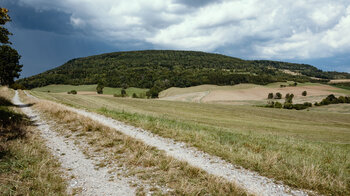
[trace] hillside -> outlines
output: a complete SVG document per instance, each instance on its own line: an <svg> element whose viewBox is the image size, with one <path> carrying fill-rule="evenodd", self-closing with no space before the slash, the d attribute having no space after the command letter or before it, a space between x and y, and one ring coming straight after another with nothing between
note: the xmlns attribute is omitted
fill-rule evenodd
<svg viewBox="0 0 350 196"><path fill-rule="evenodd" d="M209 53L189 51L175 51L150 50L146 51L117 52L81 58L73 59L63 65L34 76L17 81L27 88L32 88L54 84L62 84L81 85L101 83L110 87L126 87L130 86L142 88L151 88L155 86L159 89L165 89L171 87L186 87L204 84L227 85L242 83L264 84L281 81L291 80L301 82L312 81L311 77L316 77L326 79L341 79L350 78L350 74L334 72L324 72L310 65L261 60L255 61L249 61L222 55ZM299 74L289 74L286 70L291 72Z"/></svg>

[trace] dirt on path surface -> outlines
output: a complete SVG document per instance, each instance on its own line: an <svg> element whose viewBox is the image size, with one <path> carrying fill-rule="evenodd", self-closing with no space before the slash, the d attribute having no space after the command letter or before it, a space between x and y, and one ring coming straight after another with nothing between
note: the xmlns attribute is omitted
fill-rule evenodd
<svg viewBox="0 0 350 196"><path fill-rule="evenodd" d="M46 144L51 151L53 155L58 157L62 167L67 170L67 176L74 177L68 181L68 191L71 192L75 189L79 190L82 195L131 195L135 195L135 191L134 188L130 187L127 180L120 178L113 181L114 182L109 181L110 175L107 168L100 168L96 171L94 161L87 158L79 148L75 145L73 141L58 135L48 123L41 119L39 113L33 110L27 105L26 105L21 102L17 90L13 99L13 103L19 106L25 115L26 114L37 126L37 127L41 132L41 136L47 141Z"/></svg>
<svg viewBox="0 0 350 196"><path fill-rule="evenodd" d="M179 160L188 162L192 166L202 169L208 173L225 179L236 184L245 189L249 193L257 195L308 195L307 192L300 190L296 190L280 183L275 183L274 180L259 175L258 173L247 170L241 167L227 162L218 157L207 154L192 147L188 147L185 143L175 141L171 139L161 137L143 129L134 127L108 117L83 110L74 108L59 104L60 105L68 110L72 111L89 118L106 126L117 130L122 133L131 137L139 140L150 146L156 147L157 149L165 151L167 155L171 156Z"/></svg>

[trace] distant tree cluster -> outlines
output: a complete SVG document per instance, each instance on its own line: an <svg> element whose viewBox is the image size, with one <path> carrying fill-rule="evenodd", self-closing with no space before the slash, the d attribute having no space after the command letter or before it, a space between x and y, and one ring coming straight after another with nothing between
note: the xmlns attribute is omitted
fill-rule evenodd
<svg viewBox="0 0 350 196"><path fill-rule="evenodd" d="M338 98L333 94L332 94L328 96L320 102L319 103L317 102L313 105L318 106L334 104L346 103L350 103L350 97L348 96L339 96Z"/></svg>
<svg viewBox="0 0 350 196"><path fill-rule="evenodd" d="M73 95L77 94L77 91L75 90L70 90L72 91L68 91L67 94L73 94Z"/></svg>
<svg viewBox="0 0 350 196"><path fill-rule="evenodd" d="M285 98L285 100L284 104L282 104L278 102L273 101L269 101L266 107L275 108L292 109L301 110L306 109L313 106L313 104L309 102L306 102L302 104L293 104L293 102L292 100L294 96L293 94L287 94ZM325 98L320 102L319 103L317 102L314 103L314 106L319 106L332 104L349 103L350 103L350 97L348 96L339 96L338 98L331 94ZM305 90L303 93L306 92Z"/></svg>

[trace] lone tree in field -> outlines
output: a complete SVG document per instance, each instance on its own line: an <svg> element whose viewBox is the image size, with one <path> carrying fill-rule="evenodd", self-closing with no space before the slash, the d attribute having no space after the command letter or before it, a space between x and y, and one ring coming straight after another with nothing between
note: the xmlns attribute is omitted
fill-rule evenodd
<svg viewBox="0 0 350 196"><path fill-rule="evenodd" d="M127 95L126 91L123 87L123 89L121 89L121 96L124 97Z"/></svg>
<svg viewBox="0 0 350 196"><path fill-rule="evenodd" d="M303 91L302 94L302 96L307 96L307 91Z"/></svg>
<svg viewBox="0 0 350 196"><path fill-rule="evenodd" d="M3 27L7 22L11 21L11 20L8 14L8 10L5 8L0 8L0 85L10 85L14 83L14 78L18 78L20 76L19 72L21 72L22 65L19 64L20 55L19 55L17 51L9 46L10 43L8 35L12 35L7 29Z"/></svg>
<svg viewBox="0 0 350 196"><path fill-rule="evenodd" d="M268 99L273 99L273 93L269 93L268 95Z"/></svg>
<svg viewBox="0 0 350 196"><path fill-rule="evenodd" d="M103 90L104 86L103 85L99 83L96 88L97 93L99 94L103 94Z"/></svg>
<svg viewBox="0 0 350 196"><path fill-rule="evenodd" d="M294 94L290 94L288 93L285 98L285 103L293 103L293 101L292 101L294 97Z"/></svg>
<svg viewBox="0 0 350 196"><path fill-rule="evenodd" d="M282 94L278 92L276 93L274 98L277 99L282 99Z"/></svg>

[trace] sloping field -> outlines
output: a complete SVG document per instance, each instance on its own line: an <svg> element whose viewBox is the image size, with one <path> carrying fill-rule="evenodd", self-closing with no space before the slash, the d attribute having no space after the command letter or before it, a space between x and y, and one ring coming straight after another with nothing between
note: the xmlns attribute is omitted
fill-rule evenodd
<svg viewBox="0 0 350 196"><path fill-rule="evenodd" d="M348 168L350 157L350 133L349 114L343 114L324 111L308 111L284 110L247 106L241 106L214 104L206 104L170 101L138 99L127 99L101 96L83 95L72 96L63 94L32 92L36 96L97 112L138 127L146 129L157 135L181 141L206 153L220 157L229 162L257 172L261 175L279 180L293 187L304 189L310 189L321 193L333 195L349 195L349 184L350 174Z"/></svg>
<svg viewBox="0 0 350 196"><path fill-rule="evenodd" d="M327 95L334 93L337 95L345 95L350 94L350 91L345 91L341 89L327 85L317 84L307 83L309 84L302 84L295 87L288 87L280 88L280 84L284 84L288 85L288 83L275 83L265 86L256 85L250 84L241 84L233 86L226 86L204 85L194 87L184 88L171 88L164 91L160 93L160 99L164 100L177 101L197 102L210 103L214 102L219 103L234 103L232 102L246 103L250 101L253 103L256 103L256 101L266 101L268 93L274 93L280 92L283 96L289 93L293 93L295 97L294 101L295 103L308 101L313 102L322 100ZM307 95L305 98L301 95L303 91L307 91Z"/></svg>

